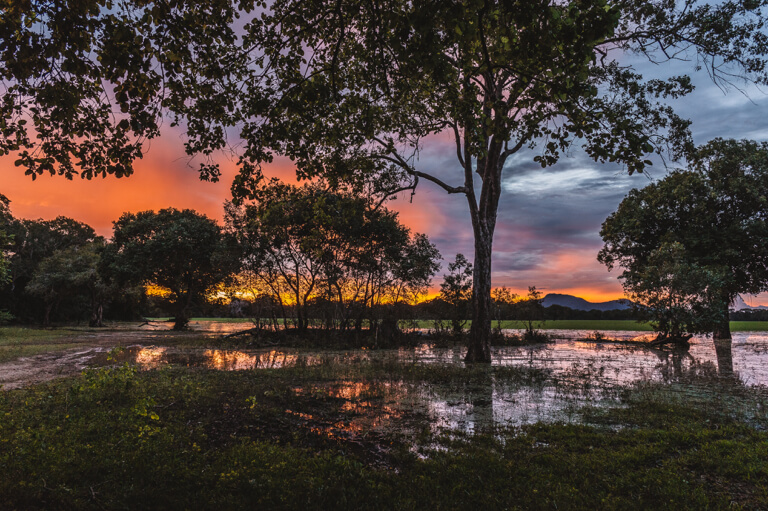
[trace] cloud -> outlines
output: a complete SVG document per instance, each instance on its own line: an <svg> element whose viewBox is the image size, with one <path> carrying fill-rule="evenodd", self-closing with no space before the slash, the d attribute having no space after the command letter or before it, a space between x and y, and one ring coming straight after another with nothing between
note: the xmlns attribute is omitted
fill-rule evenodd
<svg viewBox="0 0 768 511"><path fill-rule="evenodd" d="M503 179L503 188L494 241L493 282L524 293L528 285L535 285L549 292L568 292L592 299L609 299L623 296L616 269L610 273L595 260L602 243L599 234L601 224L632 188L645 186L652 179L662 179L667 172L659 160L647 175L628 176L620 166L595 164L582 150L575 148L552 167L543 169L532 160L538 150L522 150L508 160ZM42 177L34 183L13 165L14 156L0 158L0 192L11 198L14 215L26 218L51 218L62 214L92 224L100 234L111 235L111 224L122 212L169 207L194 208L220 220L223 201L229 197L229 184L236 171L235 162L219 157L223 172L221 183L199 182L194 163L185 158L180 132L167 128L160 139L154 140L144 160L137 162L135 175L129 178L87 181ZM695 142L700 144L716 137L768 140L768 123L764 122L768 106L768 96L753 87L747 87L748 97L733 89L726 95L703 72L693 79L697 89L692 95L672 103L679 115L693 120L692 128ZM465 196L450 194L423 179L414 196L405 193L387 206L399 212L401 221L417 232L426 233L442 252L445 267L459 253L473 257L473 235ZM463 172L457 160L455 144L448 132L426 137L415 161L419 170L434 174L454 186L463 184ZM691 71L691 63L663 67L629 59L647 77L661 78ZM290 181L296 179L292 162L285 158L278 158L264 169L266 175ZM768 303L768 296L762 294L754 303Z"/></svg>

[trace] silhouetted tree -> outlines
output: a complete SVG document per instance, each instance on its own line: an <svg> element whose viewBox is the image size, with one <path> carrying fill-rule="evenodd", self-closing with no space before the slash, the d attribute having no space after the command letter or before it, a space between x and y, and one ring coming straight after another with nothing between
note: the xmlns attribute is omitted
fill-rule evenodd
<svg viewBox="0 0 768 511"><path fill-rule="evenodd" d="M226 218L228 227L239 241L243 251L243 267L256 282L251 287L267 290L283 306L285 318L288 304L296 310L296 327L306 329L309 325L309 304L322 302L335 310L327 314L328 325L346 329L353 319L359 329L365 320L376 323L374 312L381 303L412 302L428 285L437 268L438 252L424 235L414 235L397 221L397 215L363 197L340 191L331 191L317 183L300 187L273 181L261 188L257 202L242 206L228 205Z"/></svg>
<svg viewBox="0 0 768 511"><path fill-rule="evenodd" d="M170 292L170 299L175 319L174 330L185 329L189 320L188 312L195 299L204 299L205 295L234 272L238 263L225 240L220 227L211 219L192 210L179 210L168 208L157 212L146 211L135 214L125 212L114 224L114 234L103 255L103 274L108 275L121 285L137 284L162 286Z"/></svg>
<svg viewBox="0 0 768 511"><path fill-rule="evenodd" d="M757 293L768 289L768 156L768 143L716 139L698 149L691 163L691 170L678 170L663 179L640 190L632 190L619 207L604 223L601 232L605 245L597 257L610 269L620 265L624 270L619 277L631 299L640 304L662 332L676 337L685 333L714 332L715 338L730 339L729 307L738 293Z"/></svg>
<svg viewBox="0 0 768 511"><path fill-rule="evenodd" d="M451 322L453 332L457 334L462 332L467 320L470 315L469 307L472 297L472 285L473 265L469 263L463 254L459 253L453 262L448 264L448 273L441 284L441 291L440 298L448 305L449 309L448 315Z"/></svg>

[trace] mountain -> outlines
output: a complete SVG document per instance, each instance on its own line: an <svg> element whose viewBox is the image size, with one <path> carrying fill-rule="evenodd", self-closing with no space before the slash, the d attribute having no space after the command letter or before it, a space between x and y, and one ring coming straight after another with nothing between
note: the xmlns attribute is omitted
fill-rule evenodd
<svg viewBox="0 0 768 511"><path fill-rule="evenodd" d="M628 309L632 306L629 301L625 299L594 303L581 298L565 294L550 293L545 296L542 301L542 306L547 307L557 305L570 308L576 310L581 310L585 311L594 310L606 311L611 310L623 310Z"/></svg>
<svg viewBox="0 0 768 511"><path fill-rule="evenodd" d="M761 309L763 310L768 309L768 306L760 305L752 307L745 302L741 295L737 295L730 307L731 310L735 311L739 311L747 309L748 310L756 310Z"/></svg>

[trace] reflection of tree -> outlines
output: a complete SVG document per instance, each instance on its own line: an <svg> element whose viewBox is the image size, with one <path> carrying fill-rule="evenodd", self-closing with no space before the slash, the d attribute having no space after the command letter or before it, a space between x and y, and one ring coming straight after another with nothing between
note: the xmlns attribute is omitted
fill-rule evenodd
<svg viewBox="0 0 768 511"><path fill-rule="evenodd" d="M494 425L493 390L494 390L493 373L490 367L484 367L474 375L473 379L467 387L467 402L472 405L472 411L470 417L476 432L492 429Z"/></svg>
<svg viewBox="0 0 768 511"><path fill-rule="evenodd" d="M714 339L714 346L717 359L718 371L719 376L724 377L731 378L735 376L733 366L732 347L730 339Z"/></svg>
<svg viewBox="0 0 768 511"><path fill-rule="evenodd" d="M685 344L676 345L671 349L653 349L652 352L659 358L660 362L659 366L663 381L670 381L682 379L688 373L683 364L684 359L690 359L691 365L695 365L695 360L688 350L690 345Z"/></svg>

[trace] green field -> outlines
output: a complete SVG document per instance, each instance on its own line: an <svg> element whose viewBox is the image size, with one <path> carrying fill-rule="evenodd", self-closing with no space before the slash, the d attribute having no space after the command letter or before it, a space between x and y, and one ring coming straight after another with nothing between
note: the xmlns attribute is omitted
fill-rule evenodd
<svg viewBox="0 0 768 511"><path fill-rule="evenodd" d="M539 328L547 330L579 330L602 331L610 330L623 331L653 331L649 323L642 323L632 320L550 320L542 323ZM732 332L742 332L753 331L757 332L768 331L768 322L758 321L734 321L730 323ZM502 321L500 326L504 329L522 329L526 327L522 321ZM434 321L420 320L416 322L420 328L434 328ZM493 321L493 327L497 326L498 322ZM468 320L466 328L471 324Z"/></svg>
<svg viewBox="0 0 768 511"><path fill-rule="evenodd" d="M29 328L15 327L0 327L0 363L26 356L31 356L54 351L60 351L74 347L79 344L73 339L73 332L64 330Z"/></svg>

